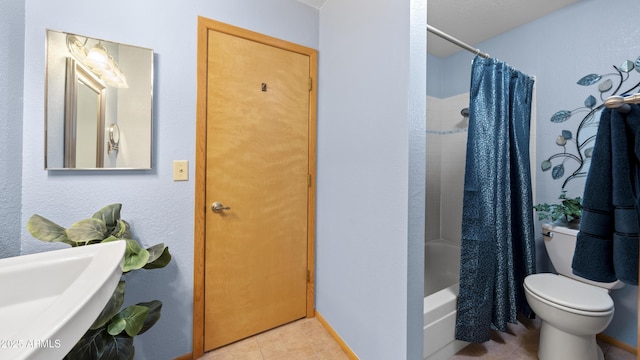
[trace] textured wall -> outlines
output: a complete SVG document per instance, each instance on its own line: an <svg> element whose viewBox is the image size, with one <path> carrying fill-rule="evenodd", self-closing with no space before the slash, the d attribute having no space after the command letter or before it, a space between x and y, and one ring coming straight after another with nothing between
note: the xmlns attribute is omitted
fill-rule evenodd
<svg viewBox="0 0 640 360"><path fill-rule="evenodd" d="M149 331L136 339L136 359L169 359L191 351L192 341L194 181L174 182L172 178L172 162L177 159L190 161L190 180L194 177L195 151L196 62L197 16L203 16L260 32L314 48L318 48L318 11L295 0L228 0L164 1L161 5L151 0L137 1L114 0L106 8L102 3L80 0L28 0L26 7L24 94L24 134L24 174L22 178L24 191L21 224L23 253L40 252L54 247L31 238L24 228L27 219L36 212L65 226L88 216L105 204L123 202L122 217L130 222L135 236L148 246L165 241L174 256L171 264L165 269L127 274L127 303L160 299L164 304L161 320ZM75 33L155 49L155 66L153 156L153 171L43 171L44 65L45 52L44 41L46 28Z"/></svg>
<svg viewBox="0 0 640 360"><path fill-rule="evenodd" d="M422 327L424 206L426 67L425 47L426 41L426 1L390 0L373 1L359 0L329 0L320 10L320 79L318 141L317 236L317 308L361 359L416 359L422 355Z"/></svg>
<svg viewBox="0 0 640 360"><path fill-rule="evenodd" d="M0 258L19 255L20 251L21 211L22 141L22 105L24 54L24 25L25 1L21 0L0 2L0 229Z"/></svg>

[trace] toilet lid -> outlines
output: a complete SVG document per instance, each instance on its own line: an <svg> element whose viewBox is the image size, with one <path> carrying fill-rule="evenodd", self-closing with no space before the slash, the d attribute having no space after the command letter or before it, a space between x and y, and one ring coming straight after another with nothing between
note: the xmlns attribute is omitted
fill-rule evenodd
<svg viewBox="0 0 640 360"><path fill-rule="evenodd" d="M549 301L566 307L580 310L598 312L611 310L614 305L613 301L606 290L562 276L550 273L528 275L524 281L524 285L533 293Z"/></svg>

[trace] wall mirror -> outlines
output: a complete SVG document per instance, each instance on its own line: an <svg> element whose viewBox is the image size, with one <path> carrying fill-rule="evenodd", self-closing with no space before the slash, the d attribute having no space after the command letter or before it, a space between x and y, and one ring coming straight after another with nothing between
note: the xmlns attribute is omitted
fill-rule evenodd
<svg viewBox="0 0 640 360"><path fill-rule="evenodd" d="M153 50L70 33L46 30L45 128L45 168L50 170L61 169L151 169L152 158Z"/></svg>

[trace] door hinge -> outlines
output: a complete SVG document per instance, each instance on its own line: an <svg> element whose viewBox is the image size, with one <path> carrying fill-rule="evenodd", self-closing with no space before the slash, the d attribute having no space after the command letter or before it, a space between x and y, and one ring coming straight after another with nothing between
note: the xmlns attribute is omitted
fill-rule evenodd
<svg viewBox="0 0 640 360"><path fill-rule="evenodd" d="M313 78L309 77L308 84L308 90L311 91L312 89L312 79Z"/></svg>
<svg viewBox="0 0 640 360"><path fill-rule="evenodd" d="M308 268L306 271L306 279L307 283L310 283L311 281L311 272Z"/></svg>
<svg viewBox="0 0 640 360"><path fill-rule="evenodd" d="M308 174L308 187L311 187L312 183L312 178L311 174Z"/></svg>

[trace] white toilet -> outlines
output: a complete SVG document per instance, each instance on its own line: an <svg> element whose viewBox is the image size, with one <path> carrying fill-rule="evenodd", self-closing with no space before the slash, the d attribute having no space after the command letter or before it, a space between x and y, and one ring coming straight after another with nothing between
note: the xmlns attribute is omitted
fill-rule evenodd
<svg viewBox="0 0 640 360"><path fill-rule="evenodd" d="M572 273L571 265L578 231L564 227L543 224L544 243L552 263L558 274L548 273L533 274L526 277L524 281L525 294L529 305L541 320L540 338L538 356L540 360L604 360L603 353L597 345L595 336L607 327L614 315L614 304L608 292L623 286L622 282L601 283L582 278Z"/></svg>

